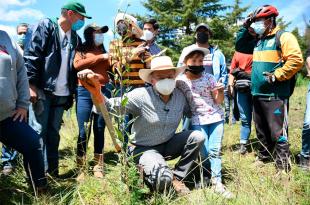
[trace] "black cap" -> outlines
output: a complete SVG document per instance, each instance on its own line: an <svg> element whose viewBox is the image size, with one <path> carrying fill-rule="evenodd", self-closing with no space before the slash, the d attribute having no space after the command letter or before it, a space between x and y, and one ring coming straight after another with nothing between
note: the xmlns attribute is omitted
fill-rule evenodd
<svg viewBox="0 0 310 205"><path fill-rule="evenodd" d="M88 30L91 29L95 31L100 31L101 33L105 33L109 30L108 26L103 26L101 27L97 25L94 23L87 25L84 30Z"/></svg>

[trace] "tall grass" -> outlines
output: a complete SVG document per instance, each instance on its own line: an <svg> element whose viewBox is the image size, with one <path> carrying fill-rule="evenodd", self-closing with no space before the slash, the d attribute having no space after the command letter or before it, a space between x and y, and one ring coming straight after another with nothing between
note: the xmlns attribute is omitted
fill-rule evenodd
<svg viewBox="0 0 310 205"><path fill-rule="evenodd" d="M49 193L36 199L33 195L32 190L28 186L25 179L25 175L21 163L13 174L8 177L0 176L0 204L109 204L113 205L122 204L170 204L174 205L201 204L249 204L253 205L260 204L301 204L305 205L310 203L310 172L302 171L294 162L294 156L300 152L301 144L301 130L303 121L305 106L305 94L307 91L307 84L303 83L297 86L290 102L289 124L290 122L289 135L293 162L292 171L290 174L290 180L281 180L275 177L276 171L272 162L262 167L258 167L254 166L253 162L255 158L255 150L258 143L255 137L255 132L254 125L252 126L251 141L252 151L246 155L242 156L235 152L235 148L239 141L239 135L240 123L233 125L225 125L225 129L223 145L223 176L224 182L229 189L236 195L235 199L228 201L213 193L210 188L193 190L188 196L178 197L172 193L167 193L164 195L150 192L141 182L135 166L129 166L127 170L127 176L129 181L125 182L122 178L123 165L119 162L119 156L114 151L113 145L108 136L108 132L106 132L105 143L105 178L102 180L98 180L93 177L91 171L92 163L88 163L88 172L86 175L86 180L82 183L75 182L76 170L75 158L77 137L77 130L76 117L73 109L64 115L64 123L61 130L60 161L60 171L61 179L53 179L49 178L49 183L51 187ZM87 155L88 159L91 160L93 156L93 138L91 135ZM173 165L174 161L168 164ZM128 188L128 184L133 186Z"/></svg>

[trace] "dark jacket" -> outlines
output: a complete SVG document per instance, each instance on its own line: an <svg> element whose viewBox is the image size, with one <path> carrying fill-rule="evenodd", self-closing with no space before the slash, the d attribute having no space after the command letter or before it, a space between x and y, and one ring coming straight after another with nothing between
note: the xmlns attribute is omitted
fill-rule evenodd
<svg viewBox="0 0 310 205"><path fill-rule="evenodd" d="M235 50L241 53L252 54L255 46L257 42L257 41L249 32L247 28L243 27L241 27L237 33L235 45Z"/></svg>
<svg viewBox="0 0 310 205"><path fill-rule="evenodd" d="M32 29L31 41L24 51L24 55L25 65L27 69L28 78L30 84L35 86L38 88L51 93L55 91L55 87L61 64L61 48L59 38L59 33L58 31L59 27L56 19L52 20L48 18L42 20L36 25ZM79 37L76 32L72 30L71 33L71 41L69 58L68 81L69 90L71 95L75 92L75 88L77 83L76 71L73 67L73 59L75 54L75 50L78 45L81 41Z"/></svg>

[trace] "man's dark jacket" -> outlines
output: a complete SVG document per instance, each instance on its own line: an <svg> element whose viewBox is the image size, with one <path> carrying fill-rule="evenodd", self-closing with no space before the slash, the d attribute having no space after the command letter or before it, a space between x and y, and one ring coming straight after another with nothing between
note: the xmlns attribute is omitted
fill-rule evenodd
<svg viewBox="0 0 310 205"><path fill-rule="evenodd" d="M25 64L27 71L29 83L46 92L51 93L55 91L55 87L61 64L61 48L59 36L59 26L57 22L57 19L53 20L47 18L42 20L36 25L32 29L32 33L31 40L29 44L26 48L24 52L24 56ZM71 39L69 55L68 84L70 95L74 94L77 82L76 72L73 66L73 60L75 53L75 48L79 45L81 41L79 37L76 32L72 30L71 33Z"/></svg>

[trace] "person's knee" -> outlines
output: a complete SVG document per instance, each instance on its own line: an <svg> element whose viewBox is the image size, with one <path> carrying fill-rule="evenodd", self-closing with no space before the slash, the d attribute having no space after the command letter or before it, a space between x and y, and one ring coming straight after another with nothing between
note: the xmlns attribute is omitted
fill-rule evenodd
<svg viewBox="0 0 310 205"><path fill-rule="evenodd" d="M156 184L155 186L157 191L162 192L169 189L172 183L173 178L173 174L171 169L169 167L165 166L166 167L159 167L157 171L156 181L155 179Z"/></svg>
<svg viewBox="0 0 310 205"><path fill-rule="evenodd" d="M192 138L193 142L200 144L203 144L205 140L205 136L204 135L201 131L196 130L192 132L190 137Z"/></svg>

